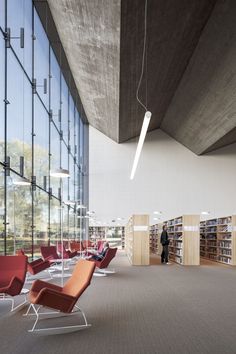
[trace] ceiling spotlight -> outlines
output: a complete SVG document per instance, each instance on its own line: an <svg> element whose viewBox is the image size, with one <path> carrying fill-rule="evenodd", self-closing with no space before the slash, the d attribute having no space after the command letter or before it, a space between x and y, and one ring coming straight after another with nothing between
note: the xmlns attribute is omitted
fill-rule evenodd
<svg viewBox="0 0 236 354"><path fill-rule="evenodd" d="M163 213L160 211L154 211L153 214L160 215Z"/></svg>
<svg viewBox="0 0 236 354"><path fill-rule="evenodd" d="M210 213L210 211L202 211L201 214L204 215L209 215Z"/></svg>

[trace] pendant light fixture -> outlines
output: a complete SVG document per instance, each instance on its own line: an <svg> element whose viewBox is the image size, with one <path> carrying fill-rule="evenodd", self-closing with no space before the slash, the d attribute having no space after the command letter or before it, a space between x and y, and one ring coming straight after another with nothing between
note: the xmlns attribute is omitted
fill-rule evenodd
<svg viewBox="0 0 236 354"><path fill-rule="evenodd" d="M131 172L130 179L133 180L138 164L142 149L143 145L146 135L150 121L152 115L150 111L148 111L147 106L143 104L138 95L143 76L145 58L146 50L146 43L147 23L147 0L145 0L145 6L144 27L144 38L143 47L142 64L141 73L136 93L136 98L139 104L145 109L145 113L141 131L136 151L135 155ZM146 81L147 79L147 72L146 74Z"/></svg>
<svg viewBox="0 0 236 354"><path fill-rule="evenodd" d="M14 185L21 186L30 186L31 184L31 183L27 178L20 176L18 176L16 181L15 179L13 182Z"/></svg>
<svg viewBox="0 0 236 354"><path fill-rule="evenodd" d="M57 169L50 171L50 175L51 177L62 178L66 178L70 177L70 175L69 171L65 169L60 168L58 169Z"/></svg>

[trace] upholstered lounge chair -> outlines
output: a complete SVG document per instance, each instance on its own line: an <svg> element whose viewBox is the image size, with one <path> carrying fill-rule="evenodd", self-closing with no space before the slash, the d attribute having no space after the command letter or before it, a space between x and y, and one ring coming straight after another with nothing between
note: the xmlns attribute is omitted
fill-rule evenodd
<svg viewBox="0 0 236 354"><path fill-rule="evenodd" d="M31 262L28 261L28 257L25 254L24 250L22 249L21 249L17 251L17 255L23 255L27 257L27 268L28 272L32 275L35 275L45 270L48 270L50 267L50 263L48 260L44 260L41 258L38 259ZM49 273L50 275L50 272ZM50 276L51 278L51 275Z"/></svg>
<svg viewBox="0 0 236 354"><path fill-rule="evenodd" d="M61 257L58 255L57 251L56 246L41 246L41 252L43 259L49 261L51 263L56 261L54 260L58 260L59 263Z"/></svg>
<svg viewBox="0 0 236 354"><path fill-rule="evenodd" d="M15 307L14 297L18 295L23 295L25 294L21 294L25 280L27 268L27 257L23 256L0 256L0 299L6 301L10 301L12 305L11 311L15 310L26 302L26 297L24 296L24 301Z"/></svg>
<svg viewBox="0 0 236 354"><path fill-rule="evenodd" d="M76 251L77 253L80 252L80 253L84 251L84 248L82 242L78 241L71 241L70 244L70 249L73 253L74 252Z"/></svg>
<svg viewBox="0 0 236 354"><path fill-rule="evenodd" d="M72 258L78 255L77 251L73 251L73 252L69 250L66 250L65 246L60 243L58 243L58 251L61 255L63 251L63 258L66 259Z"/></svg>
<svg viewBox="0 0 236 354"><path fill-rule="evenodd" d="M26 314L26 316L30 314L31 308L36 316L35 322L30 332L45 332L49 331L52 333L62 333L80 330L91 326L88 324L84 313L76 304L79 298L90 284L95 267L95 263L80 259L75 267L71 277L63 287L58 286L53 284L37 280L33 284L29 294L30 306ZM81 312L85 323L81 325L81 324L69 326L46 328L36 328L36 326L40 317L45 315L51 317L56 316L75 315ZM51 312L40 312L40 309L46 307L54 310Z"/></svg>
<svg viewBox="0 0 236 354"><path fill-rule="evenodd" d="M117 248L108 248L108 249L104 257L101 261L96 260L95 262L97 269L98 267L97 271L98 271L105 274L115 273L116 272L112 269L107 269L107 268L112 260L115 256L117 251Z"/></svg>

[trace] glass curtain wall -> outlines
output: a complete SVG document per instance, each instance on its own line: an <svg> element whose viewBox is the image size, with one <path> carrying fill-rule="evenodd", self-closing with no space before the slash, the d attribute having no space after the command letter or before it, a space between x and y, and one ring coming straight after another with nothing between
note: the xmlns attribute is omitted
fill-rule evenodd
<svg viewBox="0 0 236 354"><path fill-rule="evenodd" d="M33 5L32 0L0 0L0 152L0 254L15 254L18 249L23 248L29 256L37 256L40 252L40 245L56 244L60 239L62 226L65 240L75 239L80 237L76 206L67 202L72 200L84 204L83 177L83 164L87 159L88 150L84 148L84 124L71 93L70 88L66 81L57 58L36 10ZM65 180L50 177L50 170L55 170L60 168L67 169L70 173L70 177ZM63 208L63 220L61 220L61 204ZM26 185L22 185L22 178L26 181Z"/></svg>

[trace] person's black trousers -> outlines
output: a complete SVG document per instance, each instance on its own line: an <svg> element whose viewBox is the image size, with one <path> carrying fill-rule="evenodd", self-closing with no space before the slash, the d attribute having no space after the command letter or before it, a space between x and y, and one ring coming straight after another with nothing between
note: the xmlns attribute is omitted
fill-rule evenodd
<svg viewBox="0 0 236 354"><path fill-rule="evenodd" d="M161 258L161 262L164 263L164 262L167 263L168 261L168 245L162 245L163 249L162 248Z"/></svg>

